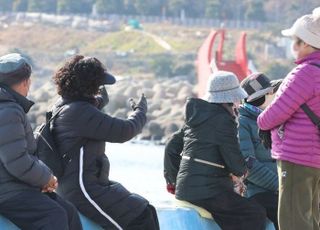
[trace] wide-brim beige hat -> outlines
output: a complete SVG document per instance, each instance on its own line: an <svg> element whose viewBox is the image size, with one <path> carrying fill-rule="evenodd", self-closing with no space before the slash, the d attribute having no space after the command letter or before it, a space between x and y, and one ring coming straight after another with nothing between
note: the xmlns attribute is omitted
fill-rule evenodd
<svg viewBox="0 0 320 230"><path fill-rule="evenodd" d="M248 95L245 90L241 87L238 79L235 74L225 71L216 71L216 72L212 74L209 78L207 87L207 91L205 95L202 99L203 99L211 103L233 103L238 102L246 98Z"/></svg>
<svg viewBox="0 0 320 230"><path fill-rule="evenodd" d="M283 30L282 31L282 35L292 37L292 36L296 36L301 39L306 43L316 48L320 48L320 7L315 9L314 9L312 14L305 15L297 19L296 21L291 28Z"/></svg>

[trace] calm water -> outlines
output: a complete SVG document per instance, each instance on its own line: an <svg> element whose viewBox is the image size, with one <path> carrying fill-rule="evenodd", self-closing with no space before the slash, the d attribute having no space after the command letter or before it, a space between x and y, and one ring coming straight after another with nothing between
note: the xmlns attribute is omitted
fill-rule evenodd
<svg viewBox="0 0 320 230"><path fill-rule="evenodd" d="M131 143L121 144L114 144L106 143L106 153L109 158L111 166L110 173L110 179L116 181L121 182L129 191L140 194L149 200L153 204L158 207L161 206L166 206L170 204L174 197L166 191L166 184L163 175L163 164L164 146L158 146L150 144L135 144Z"/></svg>

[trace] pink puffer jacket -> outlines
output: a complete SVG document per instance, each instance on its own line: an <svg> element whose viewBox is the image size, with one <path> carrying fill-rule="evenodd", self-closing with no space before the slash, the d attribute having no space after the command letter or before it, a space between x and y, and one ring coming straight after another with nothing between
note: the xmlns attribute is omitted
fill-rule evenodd
<svg viewBox="0 0 320 230"><path fill-rule="evenodd" d="M265 110L258 118L258 124L261 129L266 130L272 130L272 155L274 159L285 160L297 164L311 167L320 168L320 135L319 131L316 127L310 120L300 107L304 102L320 117L320 68L311 64L314 63L320 65L320 51L317 51L302 59L297 61L298 66L289 73L286 77L275 97L274 101Z"/></svg>

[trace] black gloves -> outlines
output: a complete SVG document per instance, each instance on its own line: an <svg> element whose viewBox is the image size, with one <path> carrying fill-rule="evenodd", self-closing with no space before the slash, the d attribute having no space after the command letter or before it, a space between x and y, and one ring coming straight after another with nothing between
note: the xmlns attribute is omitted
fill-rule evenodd
<svg viewBox="0 0 320 230"><path fill-rule="evenodd" d="M254 164L256 160L257 159L251 156L250 156L245 159L246 165L249 170L252 169Z"/></svg>
<svg viewBox="0 0 320 230"><path fill-rule="evenodd" d="M269 130L263 130L259 129L258 134L259 132L259 137L261 138L262 142L265 147L265 148L270 149L271 149L272 144L271 135L271 131Z"/></svg>
<svg viewBox="0 0 320 230"><path fill-rule="evenodd" d="M129 103L131 107L135 112L136 109L140 109L142 112L147 113L148 107L146 97L142 94L140 99L137 103L131 98L129 99Z"/></svg>

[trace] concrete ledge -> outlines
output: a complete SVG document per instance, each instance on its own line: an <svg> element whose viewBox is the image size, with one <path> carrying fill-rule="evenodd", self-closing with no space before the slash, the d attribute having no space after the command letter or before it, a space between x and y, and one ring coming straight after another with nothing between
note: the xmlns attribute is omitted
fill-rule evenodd
<svg viewBox="0 0 320 230"><path fill-rule="evenodd" d="M173 230L171 229L180 230L195 230L193 229L202 230L208 230L206 229L215 230L220 230L219 226L212 220L200 217L200 215L194 209L179 207L180 208L176 208L172 207L174 208L157 208L158 218L159 216L160 228L162 230Z"/></svg>
<svg viewBox="0 0 320 230"><path fill-rule="evenodd" d="M193 209L189 208L177 207L165 207L161 208L157 208L157 211L160 224L160 230L195 230L193 229L201 230L220 230L219 226L215 222L214 220L203 218L198 214L198 212ZM80 217L84 230L104 230L102 228L87 218L80 214ZM11 230L21 230L17 227L4 217L0 216L0 229ZM267 219L267 225L266 230L274 230L273 224Z"/></svg>
<svg viewBox="0 0 320 230"><path fill-rule="evenodd" d="M202 230L221 230L214 220L209 219L200 217L200 216L196 210L190 208L176 207L169 208L171 207L166 207L162 208L157 208L158 218L159 216L160 228L162 230L173 230L171 229L180 230L195 230L193 229ZM275 230L273 225L268 219L267 222L266 230Z"/></svg>

